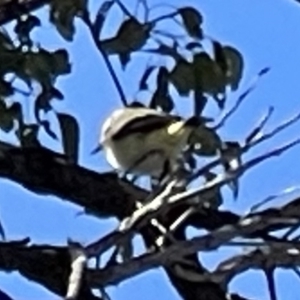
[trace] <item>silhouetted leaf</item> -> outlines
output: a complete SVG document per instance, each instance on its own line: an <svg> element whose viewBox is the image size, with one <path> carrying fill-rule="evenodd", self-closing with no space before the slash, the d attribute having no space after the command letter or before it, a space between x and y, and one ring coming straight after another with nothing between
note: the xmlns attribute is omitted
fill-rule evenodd
<svg viewBox="0 0 300 300"><path fill-rule="evenodd" d="M149 24L142 24L134 18L129 18L123 22L118 31L115 37L101 41L102 46L104 50L105 50L107 54L111 54L130 53L138 50L142 48L148 40L151 28Z"/></svg>
<svg viewBox="0 0 300 300"><path fill-rule="evenodd" d="M222 46L219 42L215 41L213 41L213 47L215 60L217 64L218 64L220 68L223 72L226 77L228 70L228 63L227 58L224 52L224 50Z"/></svg>
<svg viewBox="0 0 300 300"><path fill-rule="evenodd" d="M198 127L192 134L189 141L191 145L194 145L194 151L197 155L204 156L213 156L217 154L221 146L221 140L217 133L213 130L203 125L203 126Z"/></svg>
<svg viewBox="0 0 300 300"><path fill-rule="evenodd" d="M160 67L157 76L156 85L157 83L157 88L151 100L150 105L151 108L155 108L160 107L163 111L168 112L169 112L174 108L174 104L172 99L168 91L168 81L169 77L168 70L164 67Z"/></svg>
<svg viewBox="0 0 300 300"><path fill-rule="evenodd" d="M0 101L0 129L6 132L8 132L12 130L14 125L14 119L9 109L6 105L1 99Z"/></svg>
<svg viewBox="0 0 300 300"><path fill-rule="evenodd" d="M120 53L119 55L119 59L123 69L125 69L126 66L130 60L130 52L123 52L125 53Z"/></svg>
<svg viewBox="0 0 300 300"><path fill-rule="evenodd" d="M176 64L172 71L170 73L169 77L171 82L175 87L179 94L179 95L183 96L187 96L191 90L193 90L195 85L195 81L194 77L193 68L191 64L187 61L183 59L180 59Z"/></svg>
<svg viewBox="0 0 300 300"><path fill-rule="evenodd" d="M17 34L20 41L22 45L32 46L32 42L30 38L30 32L36 27L41 25L41 23L38 17L31 15L29 15L25 20L21 19L18 20L16 25L14 29L15 33Z"/></svg>
<svg viewBox="0 0 300 300"><path fill-rule="evenodd" d="M191 7L186 7L178 10L178 11L182 18L184 26L189 35L193 37L202 38L202 31L200 27L203 21L203 18L199 11Z"/></svg>
<svg viewBox="0 0 300 300"><path fill-rule="evenodd" d="M242 76L244 65L243 58L239 51L238 51L234 48L229 46L225 46L224 48L223 46L223 52L226 58L227 64L227 74L226 72L227 83L231 86L232 90L237 90Z"/></svg>
<svg viewBox="0 0 300 300"><path fill-rule="evenodd" d="M100 33L104 23L105 19L106 18L109 11L114 3L114 1L110 0L103 2L98 11L96 15L95 21L93 27L94 33L96 37L99 37Z"/></svg>
<svg viewBox="0 0 300 300"><path fill-rule="evenodd" d="M156 89L156 92L154 93L149 106L152 108L157 109L158 107L162 109L163 111L168 113L173 110L174 106L174 103L170 95L166 94L160 94Z"/></svg>
<svg viewBox="0 0 300 300"><path fill-rule="evenodd" d="M69 60L69 56L67 51L63 49L59 49L52 53L53 57L53 75L58 76L58 75L69 74L71 71L71 66Z"/></svg>
<svg viewBox="0 0 300 300"><path fill-rule="evenodd" d="M62 135L62 139L64 152L69 158L71 163L77 163L78 161L79 145L79 127L76 119L72 116L66 114L60 113L57 114L57 115L61 130Z"/></svg>
<svg viewBox="0 0 300 300"><path fill-rule="evenodd" d="M26 54L25 59L25 64L24 69L26 73L29 77L34 79L41 83L44 87L50 88L55 80L57 76L70 73L71 70L69 61L68 60L68 54L66 50L58 50L53 52L49 52L43 49L39 49L39 52L35 53L36 52L30 52Z"/></svg>
<svg viewBox="0 0 300 300"><path fill-rule="evenodd" d="M194 60L193 64L194 70L194 75L196 80L195 84L196 88L199 87L203 92L212 95L215 99L221 94L225 94L226 79L221 69L216 62L213 61L207 53L202 52L194 55Z"/></svg>
<svg viewBox="0 0 300 300"><path fill-rule="evenodd" d="M194 93L194 115L196 116L200 116L202 113L204 109L206 104L207 104L207 99L203 94L201 89L199 88L197 88Z"/></svg>
<svg viewBox="0 0 300 300"><path fill-rule="evenodd" d="M54 24L59 33L68 41L72 41L75 32L74 19L77 16L81 16L85 11L86 13L87 0L63 0L65 1L58 0L54 0L49 3L50 5L50 22Z"/></svg>
<svg viewBox="0 0 300 300"><path fill-rule="evenodd" d="M147 81L152 72L154 71L156 67L154 66L148 66L145 71L141 79L139 84L139 88L140 90L144 90L148 89L148 86Z"/></svg>

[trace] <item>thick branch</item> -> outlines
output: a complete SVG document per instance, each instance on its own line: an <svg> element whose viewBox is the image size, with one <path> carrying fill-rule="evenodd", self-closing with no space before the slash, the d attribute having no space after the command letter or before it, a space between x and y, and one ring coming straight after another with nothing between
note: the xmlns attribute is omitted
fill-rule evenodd
<svg viewBox="0 0 300 300"><path fill-rule="evenodd" d="M22 149L0 142L0 176L14 181L20 184L27 189L35 193L45 195L54 195L61 199L66 199L73 203L84 207L86 212L101 216L115 216L121 219L134 211L136 199L140 201L145 197L146 192L133 186L126 182L118 179L117 175L113 173L107 173L99 174L79 166L68 163L64 156L43 148L30 148Z"/></svg>

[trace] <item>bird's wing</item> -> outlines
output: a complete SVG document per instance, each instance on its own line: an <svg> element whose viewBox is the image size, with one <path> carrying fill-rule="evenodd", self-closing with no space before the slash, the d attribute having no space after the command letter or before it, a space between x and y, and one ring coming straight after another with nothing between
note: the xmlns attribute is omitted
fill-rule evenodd
<svg viewBox="0 0 300 300"><path fill-rule="evenodd" d="M146 133L150 132L154 130L158 130L167 126L171 123L180 120L180 118L178 117L172 116L152 115L148 115L146 116L142 116L134 119L125 124L121 129L111 135L112 139L116 140L125 136L129 134L136 133Z"/></svg>

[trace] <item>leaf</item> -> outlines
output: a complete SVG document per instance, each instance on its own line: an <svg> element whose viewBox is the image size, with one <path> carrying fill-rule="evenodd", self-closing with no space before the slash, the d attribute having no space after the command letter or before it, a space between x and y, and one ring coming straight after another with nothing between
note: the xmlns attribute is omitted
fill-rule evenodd
<svg viewBox="0 0 300 300"><path fill-rule="evenodd" d="M207 53L202 52L194 55L193 67L194 71L194 75L196 79L195 88L199 88L204 93L210 94L212 96L216 99L218 99L218 96L225 93L226 79L221 69L217 63L213 61Z"/></svg>
<svg viewBox="0 0 300 300"><path fill-rule="evenodd" d="M157 88L151 100L150 105L151 108L155 108L160 107L163 111L168 112L169 112L174 108L174 104L172 99L168 91L168 83L169 75L168 70L164 67L160 67L157 76L156 85L157 83Z"/></svg>
<svg viewBox="0 0 300 300"><path fill-rule="evenodd" d="M119 59L123 69L123 71L130 60L130 53L128 52L123 52L125 53L120 53L119 55Z"/></svg>
<svg viewBox="0 0 300 300"><path fill-rule="evenodd" d="M99 37L102 28L106 17L107 17L109 11L113 5L115 1L109 0L104 2L103 2L98 11L96 15L95 21L93 27L94 35L97 37Z"/></svg>
<svg viewBox="0 0 300 300"><path fill-rule="evenodd" d="M195 9L191 7L186 7L178 10L179 15L180 14L183 21L183 24L185 28L189 35L193 37L200 38L203 36L202 31L200 27L203 21L203 18L200 12Z"/></svg>
<svg viewBox="0 0 300 300"><path fill-rule="evenodd" d="M56 28L63 38L68 41L72 41L75 33L74 19L76 16L80 16L87 11L87 0L63 0L65 1L58 0L54 0L50 2L50 22L54 24Z"/></svg>
<svg viewBox="0 0 300 300"><path fill-rule="evenodd" d="M234 91L238 89L241 78L243 73L244 63L243 58L240 52L234 48L229 46L224 46L223 49L224 56L226 57L227 65L227 72L226 74L227 84L229 84Z"/></svg>
<svg viewBox="0 0 300 300"><path fill-rule="evenodd" d="M32 46L32 42L30 38L30 34L32 30L36 27L41 25L41 23L38 17L31 15L29 15L25 20L19 19L18 20L16 25L14 28L14 32L17 34L20 41L22 45L26 45L30 47Z"/></svg>
<svg viewBox="0 0 300 300"><path fill-rule="evenodd" d="M200 89L199 88L195 90L194 95L194 115L197 116L201 116L202 113L207 103L207 97L205 97Z"/></svg>
<svg viewBox="0 0 300 300"><path fill-rule="evenodd" d="M53 83L58 76L70 73L71 69L68 57L68 54L66 50L60 49L53 52L49 52L46 50L41 48L38 53L32 52L26 53L23 70L24 69L27 76L38 81L41 85L50 89Z"/></svg>
<svg viewBox="0 0 300 300"><path fill-rule="evenodd" d="M115 37L101 41L102 47L107 54L111 54L130 53L136 51L140 49L144 46L148 39L150 35L150 31L151 29L150 25L146 24L142 24L134 18L129 18L123 22L118 31Z"/></svg>
<svg viewBox="0 0 300 300"><path fill-rule="evenodd" d="M70 160L70 162L75 163L79 162L78 161L79 145L79 127L76 119L72 116L66 114L60 113L57 114L57 115L61 130L62 135L62 139L64 152L66 155Z"/></svg>
<svg viewBox="0 0 300 300"><path fill-rule="evenodd" d="M213 47L215 60L217 64L218 64L220 68L223 72L225 77L228 71L228 62L222 46L219 42L215 41L213 41Z"/></svg>
<svg viewBox="0 0 300 300"><path fill-rule="evenodd" d="M189 62L184 59L180 59L176 64L172 71L170 72L169 77L171 82L175 87L180 96L188 96L189 92L194 89L195 83L194 75L193 71L193 67Z"/></svg>
<svg viewBox="0 0 300 300"><path fill-rule="evenodd" d="M149 106L152 108L157 109L158 107L162 109L163 111L168 113L172 111L174 107L174 103L170 95L162 95L157 91L154 93Z"/></svg>
<svg viewBox="0 0 300 300"><path fill-rule="evenodd" d="M53 75L58 76L58 75L69 74L71 71L71 65L70 65L68 52L64 49L59 49L52 53L53 61L53 72L52 70Z"/></svg>
<svg viewBox="0 0 300 300"><path fill-rule="evenodd" d="M12 114L9 109L4 102L0 100L0 129L4 131L5 132L9 132L13 129L14 123L14 118Z"/></svg>
<svg viewBox="0 0 300 300"><path fill-rule="evenodd" d="M155 69L157 67L153 66L148 66L145 71L139 83L139 89L142 90L146 90L148 89L148 85L147 82L151 74Z"/></svg>
<svg viewBox="0 0 300 300"><path fill-rule="evenodd" d="M192 134L190 138L189 143L194 146L194 151L197 155L204 156L213 156L217 154L221 146L221 140L220 138L215 131L203 125L203 126L198 127Z"/></svg>

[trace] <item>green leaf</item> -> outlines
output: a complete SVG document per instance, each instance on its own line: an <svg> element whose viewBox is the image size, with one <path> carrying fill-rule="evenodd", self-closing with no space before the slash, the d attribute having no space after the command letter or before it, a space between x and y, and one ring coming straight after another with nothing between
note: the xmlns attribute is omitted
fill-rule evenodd
<svg viewBox="0 0 300 300"><path fill-rule="evenodd" d="M53 74L57 76L58 75L69 74L71 71L71 65L69 61L69 57L68 52L64 49L59 49L52 53L53 57Z"/></svg>
<svg viewBox="0 0 300 300"><path fill-rule="evenodd" d="M36 80L46 87L50 89L57 76L70 73L71 69L70 64L68 60L68 54L66 50L58 50L54 52L49 52L44 49L39 49L39 52L32 52L26 53L24 65L23 69L24 69L28 77Z"/></svg>
<svg viewBox="0 0 300 300"><path fill-rule="evenodd" d="M75 163L79 162L78 161L79 145L79 127L76 119L72 116L66 114L60 113L57 114L57 115L61 130L62 135L62 139L64 152L66 155L70 160L70 162Z"/></svg>
<svg viewBox="0 0 300 300"><path fill-rule="evenodd" d="M243 58L240 52L234 48L229 46L225 46L224 48L223 46L223 51L224 55L226 58L228 68L226 73L227 83L231 86L232 90L237 90L239 86L240 81L242 77L243 72L244 64Z"/></svg>
<svg viewBox="0 0 300 300"><path fill-rule="evenodd" d="M0 129L6 132L10 132L13 128L14 124L14 118L8 107L6 105L1 99L0 101Z"/></svg>
<svg viewBox="0 0 300 300"><path fill-rule="evenodd" d="M228 71L228 62L224 52L224 50L222 46L219 42L215 41L213 41L213 47L215 59L216 62L219 66L222 71L225 75L225 77Z"/></svg>
<svg viewBox="0 0 300 300"><path fill-rule="evenodd" d="M219 95L225 93L226 79L221 69L217 63L213 61L207 53L201 52L202 53L195 54L193 64L194 71L194 75L196 80L195 85L196 88L200 88L203 93L211 94L210 95L217 99Z"/></svg>
<svg viewBox="0 0 300 300"><path fill-rule="evenodd" d="M190 36L198 38L202 38L203 35L200 27L203 21L203 17L202 17L201 13L194 8L190 7L186 7L178 10L179 13L183 21L183 24L186 30Z"/></svg>
<svg viewBox="0 0 300 300"><path fill-rule="evenodd" d="M129 54L140 49L144 46L148 39L150 35L151 26L147 24L142 24L134 18L129 18L123 22L118 31L115 37L101 41L102 47L107 54L127 54L127 60Z"/></svg>
<svg viewBox="0 0 300 300"><path fill-rule="evenodd" d="M54 24L56 28L63 38L68 41L72 41L75 33L74 18L77 16L82 16L87 10L87 0L63 0L65 1L57 0L52 0L50 3L50 22Z"/></svg>
<svg viewBox="0 0 300 300"><path fill-rule="evenodd" d="M155 108L153 109L161 108L163 111L168 113L172 111L174 107L174 103L170 95L166 94L160 94L158 90L157 89L155 93L154 93L152 98L150 102L150 108Z"/></svg>
<svg viewBox="0 0 300 300"><path fill-rule="evenodd" d="M169 76L171 82L175 87L180 96L187 96L192 89L193 91L195 84L195 82L193 70L193 66L187 61L183 59L177 61L176 65L170 73Z"/></svg>

